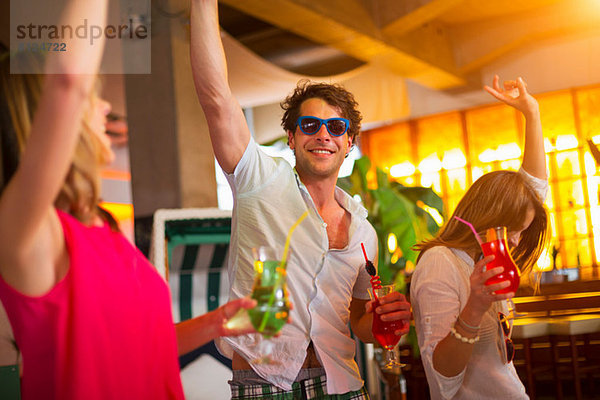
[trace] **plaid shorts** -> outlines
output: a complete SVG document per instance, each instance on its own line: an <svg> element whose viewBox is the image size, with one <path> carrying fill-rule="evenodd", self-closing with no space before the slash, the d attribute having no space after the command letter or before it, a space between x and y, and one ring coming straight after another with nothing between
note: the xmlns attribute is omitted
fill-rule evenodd
<svg viewBox="0 0 600 400"><path fill-rule="evenodd" d="M230 382L232 395L231 400L254 400L258 399L273 400L309 400L313 399L318 400L322 399L325 400L370 400L369 396L364 386L359 390L342 394L328 395L326 387L326 375L299 381L292 383L292 390L286 391L273 385L267 384L251 384L242 385Z"/></svg>

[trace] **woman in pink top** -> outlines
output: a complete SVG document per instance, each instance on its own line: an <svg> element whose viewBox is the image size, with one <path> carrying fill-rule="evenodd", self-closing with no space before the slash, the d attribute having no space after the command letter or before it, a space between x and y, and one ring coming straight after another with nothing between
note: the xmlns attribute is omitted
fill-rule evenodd
<svg viewBox="0 0 600 400"><path fill-rule="evenodd" d="M99 167L114 157L105 130L106 118L111 106L95 95L94 84L103 48L103 37L90 44L87 39L66 39L68 51L57 53L49 52L44 67L45 76L37 75L9 75L9 53L0 56L0 110L11 119L2 118L2 136L12 135L27 145L19 155L18 166L3 188L0 200L0 297L13 330L16 344L22 354L22 399L183 399L177 356L178 345L172 321L169 289L147 260L121 234L113 219L97 206L99 199ZM255 302L241 298L210 313L178 326L179 352L183 353L222 335L248 332L226 330L223 325L240 307L250 308ZM107 0L71 1L65 9L61 25L79 26L85 18L89 26L105 26ZM35 58L22 53L13 62L35 63Z"/></svg>

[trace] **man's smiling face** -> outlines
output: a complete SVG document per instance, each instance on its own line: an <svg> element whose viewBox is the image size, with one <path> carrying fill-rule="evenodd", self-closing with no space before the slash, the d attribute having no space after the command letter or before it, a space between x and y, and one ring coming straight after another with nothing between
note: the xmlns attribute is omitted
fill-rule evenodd
<svg viewBox="0 0 600 400"><path fill-rule="evenodd" d="M301 178L316 177L324 178L334 176L337 178L338 173L346 155L350 150L352 145L352 141L347 132L340 136L334 136L330 135L325 124L323 124L317 133L311 135L307 135L301 132L300 128L297 125L294 132L288 132L289 144L290 148L294 151L296 159L296 169ZM333 118L342 116L337 108L333 107L323 100L318 98L312 98L303 102L300 108L300 116L312 116L324 119Z"/></svg>

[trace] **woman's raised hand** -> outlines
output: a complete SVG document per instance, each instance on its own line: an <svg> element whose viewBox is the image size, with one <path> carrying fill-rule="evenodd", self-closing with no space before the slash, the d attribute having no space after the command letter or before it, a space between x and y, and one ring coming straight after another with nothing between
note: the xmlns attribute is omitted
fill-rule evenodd
<svg viewBox="0 0 600 400"><path fill-rule="evenodd" d="M517 109L527 116L530 113L538 110L538 104L536 100L527 90L526 84L520 76L515 80L504 81L503 87L500 87L499 80L499 76L495 74L493 81L492 87L485 85L484 89L497 99Z"/></svg>

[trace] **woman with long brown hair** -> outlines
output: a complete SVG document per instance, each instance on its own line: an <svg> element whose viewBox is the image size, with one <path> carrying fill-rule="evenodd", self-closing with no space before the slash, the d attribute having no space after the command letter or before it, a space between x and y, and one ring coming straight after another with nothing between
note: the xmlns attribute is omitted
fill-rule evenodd
<svg viewBox="0 0 600 400"><path fill-rule="evenodd" d="M502 89L499 84L499 78L495 75L493 87L484 87L493 96L520 111L526 117L525 140L522 164L520 171L498 171L485 174L474 183L460 201L452 216L433 239L416 246L420 253L411 284L411 299L422 358L433 399L472 399L477 398L524 399L528 397L512 363L513 349L509 336L511 323L504 318L509 312L507 302L515 293L498 293L510 285L508 280L486 286L486 281L502 271L502 266L486 270L485 265L493 260L494 256L483 257L481 248L470 228L455 217L468 221L479 231L503 225L508 230L507 239L513 257L522 273L528 273L536 262L546 242L548 218L543 204L548 188L545 156L538 102L528 93L523 79L505 82Z"/></svg>

